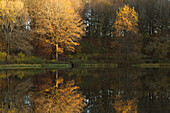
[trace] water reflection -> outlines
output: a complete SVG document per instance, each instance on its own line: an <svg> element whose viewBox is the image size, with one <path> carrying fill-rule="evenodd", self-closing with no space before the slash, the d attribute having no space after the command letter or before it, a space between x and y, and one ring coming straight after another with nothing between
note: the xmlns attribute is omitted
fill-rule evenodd
<svg viewBox="0 0 170 113"><path fill-rule="evenodd" d="M167 106L170 106L169 99L169 90L170 86L169 77L170 70L166 69L129 69L125 68L127 69L115 69L97 70L93 70L86 73L90 73L89 74L81 77L81 81L80 85L84 95L86 96L87 103L87 107L85 107L85 113L136 113L134 112L143 113L169 113L169 107Z"/></svg>
<svg viewBox="0 0 170 113"><path fill-rule="evenodd" d="M63 78L59 77L58 78L58 73L56 77L56 85L47 89L44 90L44 91L37 93L39 94L34 95L35 104L36 108L36 111L42 113L46 112L59 113L77 113L82 112L82 108L84 107L83 101L84 99L82 95L81 97L81 93L76 89L80 88L77 86L75 86L75 82L74 80L68 81L64 84L62 83L64 82Z"/></svg>
<svg viewBox="0 0 170 113"><path fill-rule="evenodd" d="M170 89L170 69L151 69L113 68L111 69L82 69L60 70L8 70L0 71L0 112L4 113L8 113L15 112L13 113L33 112L42 113L46 112L55 113L75 113L79 112L90 113L169 113L170 99L169 93Z"/></svg>
<svg viewBox="0 0 170 113"><path fill-rule="evenodd" d="M21 80L20 75L16 74L12 74L11 70L10 72L6 70L6 76L3 76L4 72L0 73L1 78L0 81L1 81L0 90L2 92L0 98L0 112L5 113L15 113L32 112L43 113L47 112L54 113L65 113L70 112L68 113L73 113L78 112L76 113L82 112L83 108L85 105L83 101L84 99L80 91L78 91L79 87L75 85L75 81L74 80L66 81L61 77L59 77L58 72L59 71L50 71L43 73L30 77L25 77L25 73L23 71L22 74L23 76Z"/></svg>
<svg viewBox="0 0 170 113"><path fill-rule="evenodd" d="M123 100L122 101L121 96L116 95L115 98L115 103L113 104L115 109L118 113L137 113L137 106L138 100L136 98L132 99L127 99Z"/></svg>
<svg viewBox="0 0 170 113"><path fill-rule="evenodd" d="M0 73L0 79L1 83L0 92L1 92L0 97L0 104L1 106L0 111L3 113L15 113L24 112L28 111L28 106L30 106L29 97L30 97L30 93L29 93L31 88L33 87L33 82L32 84L31 78L27 78L22 80L21 79L20 77L22 76L24 72L23 71L21 76L19 71L13 74L13 71L9 71L5 70L7 71ZM12 75L17 75L15 76ZM15 77L17 76L18 76L19 77Z"/></svg>

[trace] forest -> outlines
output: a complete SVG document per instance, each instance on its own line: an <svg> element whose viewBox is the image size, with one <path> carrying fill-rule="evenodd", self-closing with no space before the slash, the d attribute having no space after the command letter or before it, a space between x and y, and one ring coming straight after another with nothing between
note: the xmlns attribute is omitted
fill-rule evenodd
<svg viewBox="0 0 170 113"><path fill-rule="evenodd" d="M53 63L65 62L72 63L134 63L170 63L170 39L169 35L170 27L170 22L169 17L170 13L169 0L0 0L0 64L7 64L5 63L14 64L32 64Z"/></svg>
<svg viewBox="0 0 170 113"><path fill-rule="evenodd" d="M170 87L170 9L170 0L0 0L0 93L0 113L91 113L169 113Z"/></svg>

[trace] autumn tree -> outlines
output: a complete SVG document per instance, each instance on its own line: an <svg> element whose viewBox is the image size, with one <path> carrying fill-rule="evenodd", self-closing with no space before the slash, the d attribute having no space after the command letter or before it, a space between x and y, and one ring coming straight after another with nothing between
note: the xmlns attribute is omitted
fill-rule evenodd
<svg viewBox="0 0 170 113"><path fill-rule="evenodd" d="M9 54L11 41L11 37L13 37L13 33L21 34L17 32L18 30L21 31L21 29L25 29L26 23L28 21L28 17L27 8L25 6L24 2L23 2L20 0L1 0L0 3L0 29L3 33L5 37L5 40L7 44L7 55L6 59L8 63L8 58Z"/></svg>
<svg viewBox="0 0 170 113"><path fill-rule="evenodd" d="M138 29L137 27L138 25L137 21L138 23L138 15L134 9L134 7L132 8L129 7L129 5L125 5L124 7L119 8L119 13L118 11L116 12L117 14L116 20L113 27L117 30L116 31L117 36L125 36L128 32L133 33L137 33Z"/></svg>
<svg viewBox="0 0 170 113"><path fill-rule="evenodd" d="M83 29L84 27L82 19L72 6L70 0L44 0L40 1L36 0L32 0L31 4L35 7L31 8L30 7L31 21L35 23L31 23L34 24L34 28L32 29L35 35L36 34L42 40L44 40L52 45L56 50L56 61L58 61L58 54L59 52L63 52L65 48L69 50L74 51L75 50L75 46L79 45L79 42L78 42L81 38L82 34L84 33Z"/></svg>
<svg viewBox="0 0 170 113"><path fill-rule="evenodd" d="M113 26L115 29L115 38L113 38L112 47L113 47L115 51L117 51L123 55L126 59L126 61L130 59L128 58L135 59L133 58L138 58L140 52L141 44L140 45L141 38L140 34L136 34L138 33L138 27L137 29L138 23L138 15L134 9L134 7L132 8L129 7L129 5L125 5L125 6L118 9L120 10L115 13L117 13L116 20Z"/></svg>
<svg viewBox="0 0 170 113"><path fill-rule="evenodd" d="M33 96L33 100L35 101L36 110L34 111L41 112L47 112L68 113L80 113L83 111L83 107L86 105L83 103L84 97L80 94L82 93L78 91L79 87L77 86L75 86L75 82L74 80L70 81L67 81L65 84L63 78L59 77L56 82L57 82L56 86L51 87L42 91L36 95ZM60 88L59 86L60 84Z"/></svg>
<svg viewBox="0 0 170 113"><path fill-rule="evenodd" d="M83 16L83 12L84 10L85 4L84 0L70 0L70 2L72 6L74 9L74 11L78 13L82 16Z"/></svg>
<svg viewBox="0 0 170 113"><path fill-rule="evenodd" d="M1 35L0 37L0 51L2 51L2 49L3 45L2 47L3 39ZM0 32L0 34L1 34L1 33Z"/></svg>

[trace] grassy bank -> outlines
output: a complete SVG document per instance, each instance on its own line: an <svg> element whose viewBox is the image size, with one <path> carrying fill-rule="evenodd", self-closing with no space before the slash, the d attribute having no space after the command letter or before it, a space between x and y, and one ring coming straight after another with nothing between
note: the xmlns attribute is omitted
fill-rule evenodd
<svg viewBox="0 0 170 113"><path fill-rule="evenodd" d="M4 65L0 65L0 69L24 69L37 68L37 69L42 68L69 68L72 66L69 64L2 64Z"/></svg>
<svg viewBox="0 0 170 113"><path fill-rule="evenodd" d="M132 67L136 67L147 68L170 68L170 63L144 63L142 64L132 64Z"/></svg>
<svg viewBox="0 0 170 113"><path fill-rule="evenodd" d="M71 68L72 66L71 64L2 64L4 65L0 65L0 69L25 69L36 68L34 69L38 68L36 69L43 68ZM85 63L81 64L81 63L79 64L73 64L73 68L74 67L89 68L106 68L117 67L117 64L106 64L92 63L94 64Z"/></svg>
<svg viewBox="0 0 170 113"><path fill-rule="evenodd" d="M68 64L2 64L0 65L0 69L30 69L35 68L33 69L48 68L71 68L72 66L76 68L80 68L78 67L83 68L110 68L119 67L119 65L111 63L80 63L78 64L72 64L74 65ZM131 66L129 65L128 67L132 67L147 68L170 68L170 63L144 63L142 64L132 64Z"/></svg>

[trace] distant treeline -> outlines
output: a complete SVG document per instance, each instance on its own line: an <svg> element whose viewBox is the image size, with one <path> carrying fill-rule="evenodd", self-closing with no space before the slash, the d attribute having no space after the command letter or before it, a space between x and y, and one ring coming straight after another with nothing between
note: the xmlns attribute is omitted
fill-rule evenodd
<svg viewBox="0 0 170 113"><path fill-rule="evenodd" d="M72 60L85 61L122 62L153 62L151 63L160 62L168 62L170 58L170 37L169 39L170 23L169 19L170 13L169 0L61 0L9 0L0 0L0 52L6 55L7 62L9 58L21 52L27 55L42 57L48 59L54 59L58 60L58 53L59 55L59 60Z"/></svg>

